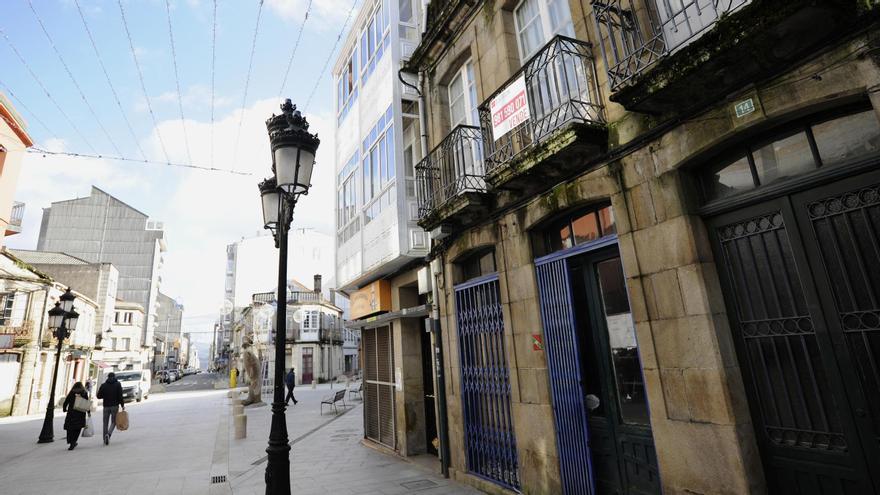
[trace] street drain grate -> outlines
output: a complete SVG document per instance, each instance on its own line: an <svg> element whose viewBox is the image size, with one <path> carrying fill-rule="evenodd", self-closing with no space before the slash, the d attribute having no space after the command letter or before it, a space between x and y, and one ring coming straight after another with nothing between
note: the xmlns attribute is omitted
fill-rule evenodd
<svg viewBox="0 0 880 495"><path fill-rule="evenodd" d="M224 483L228 480L226 475L216 475L211 477L211 484L217 484Z"/></svg>
<svg viewBox="0 0 880 495"><path fill-rule="evenodd" d="M437 483L427 479L418 480L401 483L399 484L403 487L410 490L415 490L428 488L438 486Z"/></svg>

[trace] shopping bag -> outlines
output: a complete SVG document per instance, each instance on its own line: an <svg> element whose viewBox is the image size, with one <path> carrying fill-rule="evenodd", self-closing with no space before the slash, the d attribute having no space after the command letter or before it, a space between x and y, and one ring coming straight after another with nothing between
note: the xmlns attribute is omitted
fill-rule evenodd
<svg viewBox="0 0 880 495"><path fill-rule="evenodd" d="M129 417L127 411L122 410L117 413L116 420L116 428L119 430L124 431L129 428Z"/></svg>
<svg viewBox="0 0 880 495"><path fill-rule="evenodd" d="M94 428L91 416L86 417L86 424L84 430L83 428L82 436L87 438L88 437L92 437L94 434Z"/></svg>
<svg viewBox="0 0 880 495"><path fill-rule="evenodd" d="M73 409L80 412L89 412L91 407L90 401L82 396L76 395L74 400Z"/></svg>

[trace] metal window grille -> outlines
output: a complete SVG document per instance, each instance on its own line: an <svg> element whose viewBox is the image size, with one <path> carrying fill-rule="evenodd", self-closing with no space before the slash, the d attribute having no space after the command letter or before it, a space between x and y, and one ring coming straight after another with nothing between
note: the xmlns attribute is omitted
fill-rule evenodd
<svg viewBox="0 0 880 495"><path fill-rule="evenodd" d="M478 108L483 133L486 167L489 171L499 166L508 164L527 148L541 141L558 129L571 122L590 124L605 124L597 88L594 63L591 43L557 35L523 65L524 66ZM491 100L521 76L524 77L527 99L529 104L530 118L503 136L496 139L492 131L493 116L490 107Z"/></svg>
<svg viewBox="0 0 880 495"><path fill-rule="evenodd" d="M490 275L456 286L455 291L456 312L459 340L463 413L468 471L509 488L519 488L518 463L515 435L511 418L509 372L504 342L504 328L497 275Z"/></svg>
<svg viewBox="0 0 880 495"><path fill-rule="evenodd" d="M611 91L619 90L662 58L693 41L713 26L720 16L734 11L747 4L750 0L645 0L640 2L636 0L611 0L599 1L593 0L592 5L597 31L604 42L600 44L606 64Z"/></svg>
<svg viewBox="0 0 880 495"><path fill-rule="evenodd" d="M418 196L418 218L423 218L453 198L465 192L486 192L482 147L482 133L479 127L459 125L415 167Z"/></svg>

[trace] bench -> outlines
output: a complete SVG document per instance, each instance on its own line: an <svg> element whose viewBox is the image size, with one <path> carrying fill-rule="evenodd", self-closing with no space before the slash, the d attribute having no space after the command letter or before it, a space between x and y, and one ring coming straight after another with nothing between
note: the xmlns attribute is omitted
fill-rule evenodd
<svg viewBox="0 0 880 495"><path fill-rule="evenodd" d="M349 396L356 395L361 399L359 400L363 400L362 394L363 388L363 383L362 381L353 386L349 389Z"/></svg>
<svg viewBox="0 0 880 495"><path fill-rule="evenodd" d="M336 406L336 402L342 402L343 407L347 407L345 403L344 398L346 391L345 389L337 391L333 394L326 397L322 400L320 404L321 410L321 416L323 413L323 405L332 406L338 415L338 410Z"/></svg>

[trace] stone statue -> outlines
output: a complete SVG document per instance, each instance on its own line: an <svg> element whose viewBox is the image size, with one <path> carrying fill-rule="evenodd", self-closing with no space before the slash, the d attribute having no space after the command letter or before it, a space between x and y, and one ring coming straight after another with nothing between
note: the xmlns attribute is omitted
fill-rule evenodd
<svg viewBox="0 0 880 495"><path fill-rule="evenodd" d="M260 363L253 350L253 340L252 336L246 336L242 342L242 359L244 367L244 371L247 375L248 379L248 397L242 402L244 406L256 403L262 402L260 392L261 384Z"/></svg>

